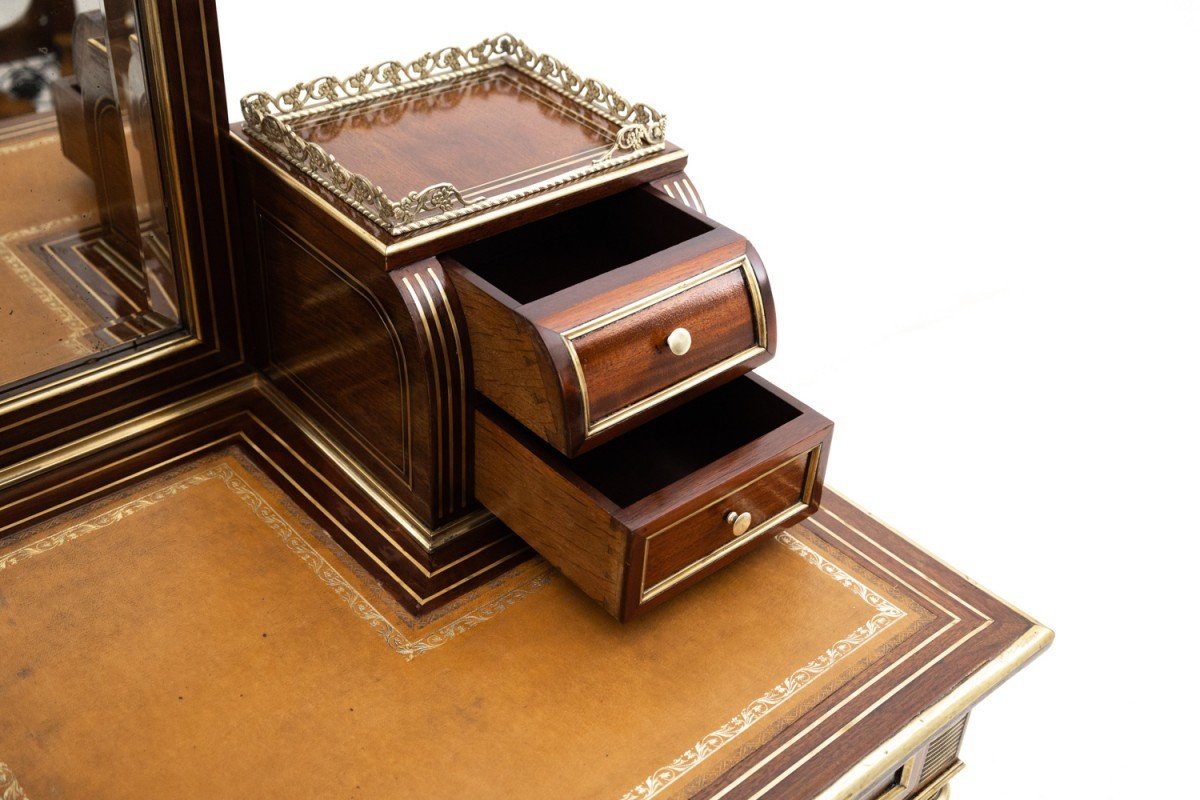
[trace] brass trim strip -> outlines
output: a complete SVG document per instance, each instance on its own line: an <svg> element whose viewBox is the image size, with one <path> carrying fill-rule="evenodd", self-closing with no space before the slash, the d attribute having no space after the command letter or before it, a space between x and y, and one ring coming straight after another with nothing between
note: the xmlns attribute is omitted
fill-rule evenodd
<svg viewBox="0 0 1200 800"><path fill-rule="evenodd" d="M857 547L812 517L802 524L819 527L897 583L950 617L947 623L849 695L831 707L750 767L714 795L714 800L728 796L752 776L822 724L857 697L911 659L949 631L962 623L963 619L912 585L908 580ZM842 733L848 730L909 685L988 628L995 620L977 610L956 593L927 576L907 561L894 553L859 529L843 521L844 526L931 584L945 591L948 596L969 608L982 618L983 622L908 676L861 712L838 732L798 759L789 769L795 771L839 739ZM830 513L825 508L820 513Z"/></svg>
<svg viewBox="0 0 1200 800"><path fill-rule="evenodd" d="M443 307L447 315L455 344L460 383L459 400L460 398L461 464L460 489L460 504L465 507L469 501L467 494L469 452L468 447L467 382L463 342L455 316L454 307L450 301L443 282L433 268L426 268L442 299Z"/></svg>
<svg viewBox="0 0 1200 800"><path fill-rule="evenodd" d="M818 445L813 449L789 459L679 520L647 536L642 561L642 570L640 586L640 602L643 603L664 592L732 552L754 540L791 517L807 509L810 504L822 445ZM807 458L807 462L802 499L769 518L754 528L728 542L719 548L698 559L649 588L646 587L646 572L652 540L714 506L724 502L734 495L801 459Z"/></svg>
<svg viewBox="0 0 1200 800"><path fill-rule="evenodd" d="M900 770L901 774L898 781L883 794L875 800L901 800L913 786L915 775L915 766L917 759L916 753L905 762Z"/></svg>
<svg viewBox="0 0 1200 800"><path fill-rule="evenodd" d="M656 157L606 173L602 176L584 180L485 212L466 220L462 220L387 245L342 208L335 205L282 166L267 158L245 139L230 132L229 137L247 153L310 203L317 206L375 251L387 257L391 257L456 233L585 191L603 182L616 180L641 171L649 171L657 167L679 162L680 168L687 158L687 151L680 149L659 153Z"/></svg>
<svg viewBox="0 0 1200 800"><path fill-rule="evenodd" d="M276 370L287 377L316 405L332 418L342 428L343 432L371 454L379 464L411 490L413 485L412 423L412 395L407 356L403 342L394 322L375 296L358 277L346 270L319 247L256 201L254 205L256 226L261 235L264 224L270 225L311 257L332 276L341 281L376 313L387 332L387 339L398 358L396 365L397 380L400 386L402 414L401 418L402 462L398 470L373 442L365 440L355 427L318 392L311 388L300 375L276 360L271 321L268 314L266 330L266 344L270 365L269 370ZM274 283L264 268L262 278L264 287L269 291ZM260 263L265 265L264 242L260 234L258 245Z"/></svg>
<svg viewBox="0 0 1200 800"><path fill-rule="evenodd" d="M854 595L875 612L866 620L857 624L852 632L836 641L816 658L798 667L735 713L720 727L709 732L671 763L656 769L639 785L625 793L622 800L650 800L672 789L672 785L681 780L704 761L714 756L785 705L810 683L849 656L858 648L907 615L906 611L859 578L848 573L836 563L788 532L783 532L774 537L779 543ZM806 531L806 538L819 541L820 537L811 531Z"/></svg>
<svg viewBox="0 0 1200 800"><path fill-rule="evenodd" d="M1054 638L1054 632L1043 626L1036 624L997 657L985 664L976 672L956 687L944 698L919 715L817 796L814 800L838 800L858 794L886 773L889 766L893 768L896 754L909 752L920 747L932 732L946 726L1015 673L1021 667L1048 647ZM796 769L799 764L788 767L752 797L757 798L764 795Z"/></svg>
<svg viewBox="0 0 1200 800"><path fill-rule="evenodd" d="M747 256L743 255L730 261L713 267L676 284L588 321L575 326L561 334L579 383L585 422L585 436L589 437L616 425L654 406L666 401L767 350L768 346L766 314L758 281ZM742 351L595 421L593 418L586 377L574 341L610 324L630 316L721 276L739 269L743 272L747 283L755 326L756 344Z"/></svg>
<svg viewBox="0 0 1200 800"><path fill-rule="evenodd" d="M365 470L358 466L355 460L323 432L285 395L268 381L261 381L257 387L267 399L307 436L309 440L321 450L324 455L338 465L339 469L398 525L429 552L493 517L490 512L482 511L474 513L450 525L435 530L426 526ZM403 551L386 533L381 531L392 544ZM467 518L471 523L465 524Z"/></svg>
<svg viewBox="0 0 1200 800"><path fill-rule="evenodd" d="M917 795L913 796L910 800L948 800L949 791L948 786L949 781L965 768L965 763L959 760L947 769L932 783Z"/></svg>

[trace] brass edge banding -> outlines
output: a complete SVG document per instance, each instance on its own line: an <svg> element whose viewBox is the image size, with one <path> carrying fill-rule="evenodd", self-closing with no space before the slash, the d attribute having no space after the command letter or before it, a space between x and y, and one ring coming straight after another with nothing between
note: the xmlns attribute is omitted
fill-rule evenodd
<svg viewBox="0 0 1200 800"><path fill-rule="evenodd" d="M431 531L409 516L407 510L390 500L384 490L372 490L370 477L358 471L353 462L324 437L290 401L268 382L251 375L230 382L214 389L173 404L16 465L0 472L0 488L111 446L174 420L205 409L249 390L258 391L351 479L356 485L400 524L408 534L430 548L447 543L491 520L494 515L484 510L465 515L447 526ZM368 548L326 511L333 523L373 560L380 564L400 588L420 604L427 603L484 573L523 554L520 550L508 554L428 596L421 596L376 557ZM125 484L169 463L174 463L224 441L239 440L266 461L297 490L320 508L325 507L309 494L252 440L241 432L213 441L138 471L120 483ZM423 575L431 578L463 562L496 543L490 542L433 571L426 569L339 492L348 505L386 539ZM253 421L317 477L337 492L321 472L307 462L252 412L245 412ZM112 487L103 487L82 496L87 497ZM183 437L176 437L155 447L169 444ZM20 520L7 528L24 524Z"/></svg>
<svg viewBox="0 0 1200 800"><path fill-rule="evenodd" d="M644 603L690 577L735 550L751 542L789 518L806 510L810 506L814 482L809 477L815 475L821 452L821 445L789 459L679 520L649 535L645 539L640 586L640 602ZM750 530L650 587L646 588L646 572L652 540L714 506L724 502L734 495L757 483L761 480L800 460L807 459L804 484L800 501L787 507Z"/></svg>
<svg viewBox="0 0 1200 800"><path fill-rule="evenodd" d="M444 512L444 495L443 452L442 445L444 441L443 426L442 389L441 370L438 363L437 348L429 323L427 314L408 276L403 276L402 281L410 296L424 332L429 356L426 360L432 372L433 397L436 435L433 448L434 452L437 478L434 482L436 486L437 501L439 513Z"/></svg>
<svg viewBox="0 0 1200 800"><path fill-rule="evenodd" d="M361 469L353 459L335 443L321 432L294 403L268 381L262 381L259 390L321 450L324 455L331 460L376 504L409 535L429 551L449 542L478 525L474 521L469 525L464 525L461 520L439 529L429 529L397 500L367 472ZM484 520L492 517L491 512L482 511L468 516L474 520ZM398 549L403 549L393 542Z"/></svg>
<svg viewBox="0 0 1200 800"><path fill-rule="evenodd" d="M913 796L911 800L949 800L949 789L948 785L951 779L961 772L966 766L964 762L958 760L948 768L932 783L917 795Z"/></svg>
<svg viewBox="0 0 1200 800"><path fill-rule="evenodd" d="M371 307L385 327L388 341L399 358L396 369L402 396L402 422L401 435L404 462L400 471L395 470L384 455L370 441L365 441L348 421L297 374L274 359L274 351L270 325L268 319L266 344L271 363L270 368L286 375L316 404L337 421L348 435L368 451L386 468L406 486L411 489L413 485L412 472L413 468L412 445L413 434L411 390L407 358L402 340L390 316L359 278L343 268L323 250L257 202L253 203L259 230L264 221L309 253L327 272L345 284ZM259 260L265 264L262 236L259 236ZM262 276L265 287L269 290L271 282L265 269Z"/></svg>
<svg viewBox="0 0 1200 800"><path fill-rule="evenodd" d="M848 573L837 564L786 531L776 536L776 541L865 602L874 612L868 620L856 626L854 631L836 642L817 658L793 670L782 680L748 703L719 728L712 730L674 761L653 771L640 785L625 793L621 800L651 800L672 789L672 785L705 761L719 752L773 713L798 693L811 681L895 622L907 616L907 612L859 578ZM820 539L814 532L807 531L809 537Z"/></svg>
<svg viewBox="0 0 1200 800"><path fill-rule="evenodd" d="M247 376L140 416L121 424L92 434L0 470L0 489L15 484L69 462L118 443L170 421L221 402L253 387L258 380L253 376Z"/></svg>
<svg viewBox="0 0 1200 800"><path fill-rule="evenodd" d="M439 307L419 271L412 274L428 304L437 331L444 368L444 384L446 399L447 429L447 442L438 442L439 450L445 443L448 456L448 471L446 476L439 476L440 481L444 480L440 486L440 502L447 505L442 511L456 507L454 503L453 483L455 472L455 453L456 449L454 418L455 395L458 394L459 406L464 402L465 383L460 383L456 394L454 385L448 338L442 322L442 312L449 312L448 305ZM460 442L465 439L465 405L460 417L460 426L457 431ZM465 477L465 462L462 466L462 472Z"/></svg>
<svg viewBox="0 0 1200 800"><path fill-rule="evenodd" d="M906 760L900 770L899 780L886 792L876 800L902 800L912 787L915 776L915 767L917 759L917 753Z"/></svg>
<svg viewBox="0 0 1200 800"><path fill-rule="evenodd" d="M467 382L463 343L457 323L454 307L451 303L442 280L433 268L428 268L427 271L434 283L441 297L449 322L455 344L460 383L459 397L460 401L461 459L460 494L460 504L465 507L470 501L467 495L469 454L468 450L467 393Z"/></svg>
<svg viewBox="0 0 1200 800"><path fill-rule="evenodd" d="M1052 643L1055 634L1049 629L1035 623L1030 629L993 660L989 661L941 700L922 713L818 795L814 800L838 800L858 794L885 775L897 758L919 747L934 732L948 725ZM794 766L782 771L753 797L759 798L793 772Z"/></svg>
<svg viewBox="0 0 1200 800"><path fill-rule="evenodd" d="M630 103L601 82L582 78L552 56L538 54L509 33L483 40L469 49L445 48L408 64L392 61L369 67L343 80L328 75L296 86L280 94L254 93L241 98L245 132L394 236L402 236L493 208L643 159L665 149L665 117L648 105ZM457 187L447 182L436 183L393 201L371 179L348 170L318 144L299 136L289 122L387 97L402 96L425 88L507 66L613 124L609 151L585 166L543 182L495 197L467 202ZM425 212L441 212L422 218Z"/></svg>
<svg viewBox="0 0 1200 800"><path fill-rule="evenodd" d="M656 157L606 173L601 176L594 176L484 212L466 220L461 220L391 244L385 244L373 235L343 209L335 205L274 161L266 158L245 139L230 132L229 136L247 153L290 187L304 196L307 201L317 205L375 251L388 258L467 229L549 203L587 190L603 182L615 180L643 170L647 171L662 165L687 161L687 152L681 149L660 153Z"/></svg>
<svg viewBox="0 0 1200 800"><path fill-rule="evenodd" d="M585 438L617 425L653 406L666 401L763 352L768 349L766 314L759 285L748 257L743 255L711 268L678 283L588 321L575 326L561 334L578 380L585 422ZM683 293L716 278L739 269L743 272L749 291L755 324L756 344L746 349L595 421L593 417L586 379L575 344L576 340L598 329Z"/></svg>

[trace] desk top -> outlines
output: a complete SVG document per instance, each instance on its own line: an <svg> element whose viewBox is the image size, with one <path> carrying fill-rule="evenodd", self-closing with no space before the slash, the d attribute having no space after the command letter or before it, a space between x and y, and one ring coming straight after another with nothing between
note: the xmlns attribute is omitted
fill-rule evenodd
<svg viewBox="0 0 1200 800"><path fill-rule="evenodd" d="M795 798L860 786L957 715L1047 645L1050 633L829 492L820 513L632 625L617 624L538 558L447 606L416 619L390 600L258 466L249 452L230 446L6 539L0 549L0 780L18 783L30 797L222 796L234 786L242 796L341 797L745 797L776 788Z"/></svg>

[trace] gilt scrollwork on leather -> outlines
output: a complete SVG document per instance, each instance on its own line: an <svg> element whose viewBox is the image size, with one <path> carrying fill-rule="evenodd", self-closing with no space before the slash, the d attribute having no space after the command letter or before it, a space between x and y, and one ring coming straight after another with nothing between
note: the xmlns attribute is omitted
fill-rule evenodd
<svg viewBox="0 0 1200 800"><path fill-rule="evenodd" d="M28 796L20 785L11 769L7 764L0 762L0 800L28 800Z"/></svg>
<svg viewBox="0 0 1200 800"><path fill-rule="evenodd" d="M702 738L671 763L656 770L641 783L625 794L622 800L648 800L659 795L673 784L723 749L757 723L773 713L820 676L842 662L862 646L907 615L905 611L788 532L776 535L776 540L867 603L872 612L870 617L855 629L834 643L821 655L787 675L781 682L751 702L728 722Z"/></svg>

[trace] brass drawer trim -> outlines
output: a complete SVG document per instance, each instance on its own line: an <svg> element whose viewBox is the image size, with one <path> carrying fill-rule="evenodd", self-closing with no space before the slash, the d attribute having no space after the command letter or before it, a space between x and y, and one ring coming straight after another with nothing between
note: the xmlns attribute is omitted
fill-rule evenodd
<svg viewBox="0 0 1200 800"><path fill-rule="evenodd" d="M640 599L643 603L664 592L735 550L750 543L786 519L803 511L809 507L815 487L822 447L818 445L812 449L787 460L677 521L647 536L641 564ZM793 504L715 550L696 560L650 587L646 588L646 572L651 544L653 539L687 521L787 466L802 459L807 459L801 500Z"/></svg>
<svg viewBox="0 0 1200 800"><path fill-rule="evenodd" d="M947 786L950 780L965 768L965 763L959 760L946 769L931 783L918 794L913 796L911 800L943 800L944 796L942 792L948 790Z"/></svg>
<svg viewBox="0 0 1200 800"><path fill-rule="evenodd" d="M585 435L589 437L639 414L643 411L705 382L714 376L766 351L768 346L767 321L760 286L747 256L743 255L735 259L712 268L679 283L576 326L561 334L569 354L580 387L585 424ZM586 379L575 344L576 339L735 270L741 270L744 274L751 298L756 337L754 345L665 388L599 419L593 419Z"/></svg>

